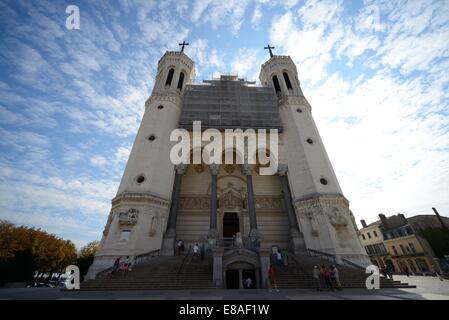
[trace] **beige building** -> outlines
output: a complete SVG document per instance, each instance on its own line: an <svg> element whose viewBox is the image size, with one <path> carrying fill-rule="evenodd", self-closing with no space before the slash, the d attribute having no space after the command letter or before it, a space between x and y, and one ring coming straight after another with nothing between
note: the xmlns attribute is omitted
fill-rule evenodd
<svg viewBox="0 0 449 320"><path fill-rule="evenodd" d="M125 169L116 197L112 200L112 206L94 262L86 278L95 278L97 273L111 266L116 256L129 256L137 259L148 254L167 256L173 255L177 241L182 240L188 248L197 243L206 246L207 252L213 255L213 283L219 287L224 286L225 279L249 270L264 284L273 247L289 249L292 254L305 252L309 249L332 255L339 261L347 260L364 266L369 264L369 260L358 239L355 222L328 157L312 115L312 109L301 89L298 72L290 56L272 55L260 68L260 86L231 75L194 84L195 74L194 62L182 52L166 52L159 62L153 91L145 104L145 112ZM174 165L170 159L170 153L175 142L170 140L171 133L178 128L187 129L192 138L192 121L201 120L202 129L212 128L220 132L230 128L279 130L278 143L267 150L271 163L278 164L275 175L261 175L259 163L253 165L247 162L248 154L240 154L233 148L223 147L223 159L227 154L234 155L233 164L209 164L206 158L195 164L191 162ZM203 141L192 148L192 153L205 149L207 142ZM236 158L243 160L237 164Z"/></svg>
<svg viewBox="0 0 449 320"><path fill-rule="evenodd" d="M388 266L397 273L405 273L406 269L409 273L418 274L425 274L430 273L433 268L438 268L437 257L428 241L420 233L421 230L438 229L444 230L442 223L449 226L449 218L430 215L420 215L408 218L401 214L388 217L379 213L379 220L368 225L364 220L361 221L363 228L359 230L359 238L370 258L373 263L380 267Z"/></svg>
<svg viewBox="0 0 449 320"><path fill-rule="evenodd" d="M391 259L386 248L384 244L384 239L379 220L368 225L366 224L365 220L361 220L362 226L363 228L359 230L359 238L367 253L372 263L380 268L384 268L388 262L391 268Z"/></svg>

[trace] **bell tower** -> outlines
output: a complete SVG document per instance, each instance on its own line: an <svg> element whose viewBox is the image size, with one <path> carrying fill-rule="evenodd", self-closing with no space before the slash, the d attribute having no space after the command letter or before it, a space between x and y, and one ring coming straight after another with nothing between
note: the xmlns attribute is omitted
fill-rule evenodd
<svg viewBox="0 0 449 320"><path fill-rule="evenodd" d="M130 256L135 257L161 248L169 217L169 213L175 176L175 167L170 160L170 151L175 142L170 141L170 133L178 127L182 104L182 96L185 86L195 78L194 62L184 52L185 41L180 51L167 51L158 62L157 73L152 93L145 103L145 111L122 178L116 196L112 201L112 206L99 248L87 277L94 278L96 273L110 266L118 256Z"/></svg>
<svg viewBox="0 0 449 320"><path fill-rule="evenodd" d="M354 229L347 199L344 197L313 118L311 108L302 91L296 66L290 56L273 55L272 51L273 47L266 47L270 52L270 59L261 65L260 80L262 84L273 88L277 95L283 129L279 150L281 159L285 161L284 165L287 169L288 182L291 192L292 200L299 226L307 248L333 254L339 259L345 258L365 266L370 263L365 251L361 245Z"/></svg>

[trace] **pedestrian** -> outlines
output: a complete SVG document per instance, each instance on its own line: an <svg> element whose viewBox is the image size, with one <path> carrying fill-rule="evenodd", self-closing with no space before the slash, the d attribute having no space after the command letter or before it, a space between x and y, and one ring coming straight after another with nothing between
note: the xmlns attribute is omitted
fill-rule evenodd
<svg viewBox="0 0 449 320"><path fill-rule="evenodd" d="M386 266L386 271L389 278L389 279L393 279L393 278L390 267L388 266Z"/></svg>
<svg viewBox="0 0 449 320"><path fill-rule="evenodd" d="M182 241L180 240L178 240L177 245L177 252L176 252L178 256L181 254L182 246Z"/></svg>
<svg viewBox="0 0 449 320"><path fill-rule="evenodd" d="M281 253L284 264L284 266L288 266L288 253L286 249L283 249Z"/></svg>
<svg viewBox="0 0 449 320"><path fill-rule="evenodd" d="M272 292L274 286L276 292L279 292L279 290L277 286L277 277L276 272L273 266L273 265L270 264L270 266L268 270L269 286L269 291Z"/></svg>
<svg viewBox="0 0 449 320"><path fill-rule="evenodd" d="M332 285L330 277L330 272L329 268L328 268L323 265L321 270L323 278L324 278L324 282L326 286L326 287L329 291L333 291Z"/></svg>
<svg viewBox="0 0 449 320"><path fill-rule="evenodd" d="M407 277L410 277L410 275L409 271L407 267L403 267L405 268L403 269L405 274L406 274Z"/></svg>
<svg viewBox="0 0 449 320"><path fill-rule="evenodd" d="M202 262L204 260L205 252L205 247L204 242L201 246L200 251L200 258Z"/></svg>
<svg viewBox="0 0 449 320"><path fill-rule="evenodd" d="M197 242L193 247L193 256L198 256L199 251L199 247Z"/></svg>
<svg viewBox="0 0 449 320"><path fill-rule="evenodd" d="M122 268L123 274L123 276L127 274L129 270L129 265L130 261L129 260L129 256L127 256L123 264Z"/></svg>
<svg viewBox="0 0 449 320"><path fill-rule="evenodd" d="M246 280L245 278L245 287L246 289L250 289L252 285L252 280L249 276Z"/></svg>
<svg viewBox="0 0 449 320"><path fill-rule="evenodd" d="M320 278L320 271L318 267L319 266L314 266L313 271L313 276L316 281L317 285L317 289L318 291L322 291L322 282Z"/></svg>
<svg viewBox="0 0 449 320"><path fill-rule="evenodd" d="M338 290L342 290L341 282L340 282L338 269L337 268L334 264L331 268L331 278L332 282L336 285L334 285L337 289Z"/></svg>
<svg viewBox="0 0 449 320"><path fill-rule="evenodd" d="M282 257L280 249L278 249L278 251L276 253L277 264L278 266L282 266Z"/></svg>
<svg viewBox="0 0 449 320"><path fill-rule="evenodd" d="M431 271L433 274L433 275L438 277L440 281L444 281L444 280L440 272L436 269L434 265L431 266Z"/></svg>
<svg viewBox="0 0 449 320"><path fill-rule="evenodd" d="M111 273L112 274L116 273L119 269L120 267L120 263L121 257L118 257L114 262Z"/></svg>

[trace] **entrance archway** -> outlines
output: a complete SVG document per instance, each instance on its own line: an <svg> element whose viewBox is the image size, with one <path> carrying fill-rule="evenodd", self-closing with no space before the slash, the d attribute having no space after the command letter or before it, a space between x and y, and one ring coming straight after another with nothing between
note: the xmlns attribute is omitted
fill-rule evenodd
<svg viewBox="0 0 449 320"><path fill-rule="evenodd" d="M226 273L226 289L238 289L240 288L239 271L235 269L231 270L227 270Z"/></svg>

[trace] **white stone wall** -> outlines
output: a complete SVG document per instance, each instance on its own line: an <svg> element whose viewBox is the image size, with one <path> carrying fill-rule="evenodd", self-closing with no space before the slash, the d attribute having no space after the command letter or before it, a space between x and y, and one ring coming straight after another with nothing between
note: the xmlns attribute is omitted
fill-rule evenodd
<svg viewBox="0 0 449 320"><path fill-rule="evenodd" d="M281 154L279 159L284 160L288 167L288 178L299 225L305 241L307 248L318 250L344 257L362 264L368 264L369 260L357 236L347 200L343 196L342 192L311 113L311 107L303 95L298 78L296 67L290 57L282 56L275 56L262 65L260 80L265 85L274 87L272 79L275 74L278 78L281 88L281 93L278 93L280 112L284 128L280 148ZM288 90L283 76L283 72L287 73L292 84L292 89ZM325 178L325 185L320 181ZM311 139L312 144L306 140Z"/></svg>

